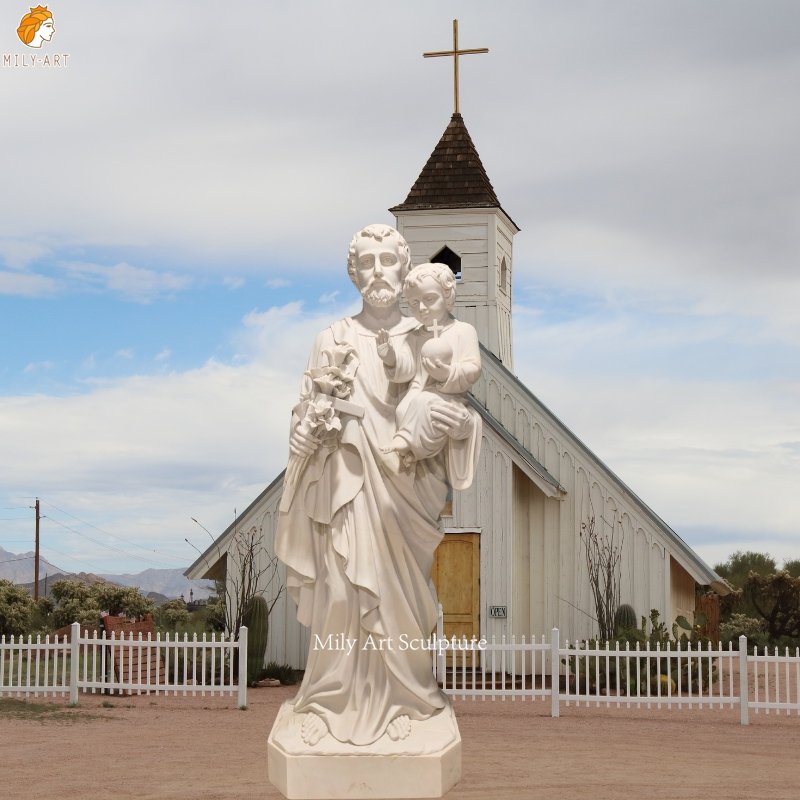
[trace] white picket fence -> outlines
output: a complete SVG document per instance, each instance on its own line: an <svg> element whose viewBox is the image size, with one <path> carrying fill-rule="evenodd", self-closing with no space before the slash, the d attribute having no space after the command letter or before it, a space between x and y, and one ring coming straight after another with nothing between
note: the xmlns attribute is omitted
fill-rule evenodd
<svg viewBox="0 0 800 800"><path fill-rule="evenodd" d="M111 635L82 632L78 623L73 623L69 637L0 637L0 696L46 696L69 695L69 703L78 704L79 692L119 694L226 695L236 695L238 707L245 708L247 703L247 627L240 628L238 640L224 635L182 635ZM236 653L242 653L236 669Z"/></svg>
<svg viewBox="0 0 800 800"><path fill-rule="evenodd" d="M587 642L561 643L558 629L553 629L549 642L544 636L496 641L445 639L439 629L433 648L434 672L445 693L457 698L532 699L549 700L551 716L559 717L561 703L632 708L739 708L741 725L749 723L749 710L800 714L800 649L768 652L766 648L749 656L746 636L739 637L738 647L682 644L664 647L594 646Z"/></svg>

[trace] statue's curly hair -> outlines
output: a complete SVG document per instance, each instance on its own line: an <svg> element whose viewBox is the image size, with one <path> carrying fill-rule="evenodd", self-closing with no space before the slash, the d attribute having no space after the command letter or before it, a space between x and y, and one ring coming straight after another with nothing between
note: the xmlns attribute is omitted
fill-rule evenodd
<svg viewBox="0 0 800 800"><path fill-rule="evenodd" d="M419 288L420 281L425 277L432 277L442 288L446 306L451 312L455 305L456 295L456 280L451 268L444 264L430 262L418 265L410 270L404 282L403 289L404 294L410 288Z"/></svg>
<svg viewBox="0 0 800 800"><path fill-rule="evenodd" d="M34 8L30 8L30 12L25 15L22 19L17 30L18 35L21 41L27 45L31 43L43 22L53 17L52 13L45 6L38 6Z"/></svg>
<svg viewBox="0 0 800 800"><path fill-rule="evenodd" d="M370 224L354 235L349 245L347 261L347 273L354 285L358 286L356 272L356 263L357 245L362 238L372 238L379 242L386 238L393 238L397 240L397 250L401 265L401 280L404 280L410 267L411 259L410 249L404 237L394 228L385 224Z"/></svg>

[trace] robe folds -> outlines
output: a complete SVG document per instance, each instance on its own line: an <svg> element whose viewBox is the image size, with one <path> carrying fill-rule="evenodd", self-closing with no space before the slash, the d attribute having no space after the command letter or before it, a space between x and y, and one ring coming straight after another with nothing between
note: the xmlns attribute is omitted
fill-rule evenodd
<svg viewBox="0 0 800 800"><path fill-rule="evenodd" d="M395 413L406 386L390 381L376 350L376 335L348 317L333 324L317 337L309 361L309 370L326 364L324 353L342 344L354 347L357 366L348 401L363 409L363 417L340 412L341 431L334 441L318 449L304 467L288 510L280 512L276 537L276 554L287 566L287 590L298 606L298 620L311 629L307 667L293 707L296 713L313 712L324 720L333 738L364 746L380 738L393 718L406 714L413 720L426 720L447 704L433 677L430 638L437 620L436 596L430 578L435 550L443 536L437 521L448 491L448 463L460 473L473 472L480 426L467 440L452 440L440 456L419 461L411 471L400 470L397 455L381 451L390 447L395 431ZM398 350L417 323L408 318L392 330L392 341ZM309 397L313 387L307 374L301 397ZM296 413L292 425L300 423Z"/></svg>

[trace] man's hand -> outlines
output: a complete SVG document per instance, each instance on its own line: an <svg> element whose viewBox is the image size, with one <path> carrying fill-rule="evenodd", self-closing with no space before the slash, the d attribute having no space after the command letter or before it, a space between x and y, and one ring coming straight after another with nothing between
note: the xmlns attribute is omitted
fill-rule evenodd
<svg viewBox="0 0 800 800"><path fill-rule="evenodd" d="M454 408L448 403L438 401L430 404L429 411L430 418L434 428L441 432L445 432L451 439L465 439L471 435L474 425L473 417L466 407Z"/></svg>
<svg viewBox="0 0 800 800"><path fill-rule="evenodd" d="M291 455L308 457L314 454L319 446L320 442L319 438L312 433L304 429L302 424L294 428L290 435L289 446Z"/></svg>
<svg viewBox="0 0 800 800"><path fill-rule="evenodd" d="M380 328L377 333L377 351L379 356L384 364L389 367L395 366L396 362L396 356L393 346L390 341L389 333L386 329Z"/></svg>

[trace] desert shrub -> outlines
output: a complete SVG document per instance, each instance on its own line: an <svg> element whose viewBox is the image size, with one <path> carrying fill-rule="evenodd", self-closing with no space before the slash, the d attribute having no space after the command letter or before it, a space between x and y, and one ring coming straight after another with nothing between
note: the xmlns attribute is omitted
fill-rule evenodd
<svg viewBox="0 0 800 800"><path fill-rule="evenodd" d="M98 581L91 585L75 580L59 580L53 584L51 592L55 605L52 615L52 624L55 629L78 621L81 625L94 625L99 622L102 611L106 611L112 616L123 615L129 618L137 618L153 612L154 608L152 601L142 595L137 588L119 586L103 581Z"/></svg>
<svg viewBox="0 0 800 800"><path fill-rule="evenodd" d="M768 637L764 621L742 613L736 613L720 625L720 635L722 643L726 645L730 642L736 644L740 635L746 635L749 644L762 646L767 643Z"/></svg>
<svg viewBox="0 0 800 800"><path fill-rule="evenodd" d="M13 635L17 636L29 632L35 609L34 601L28 591L7 580L0 580L0 635L9 636Z"/></svg>
<svg viewBox="0 0 800 800"><path fill-rule="evenodd" d="M640 627L622 629L617 637L608 641L609 657L571 657L563 662L568 665L580 691L586 691L587 684L591 693L616 691L618 683L621 692L640 690L657 694L660 683L662 694L666 694L668 684L674 692L680 682L681 689L706 690L717 678L716 664L709 667L707 660L699 656L685 654L689 644L693 650L709 641L700 632L707 619L699 614L691 623L684 617L678 617L670 632L661 620L658 610L652 609L649 619L642 617ZM635 654L637 644L641 650L641 656L631 655L621 662L618 676L615 655L618 644L620 652L630 648ZM586 642L585 650L604 649L607 642L595 639ZM679 646L684 653L678 658L664 653L668 645L673 651ZM662 654L659 658L654 655L660 646Z"/></svg>
<svg viewBox="0 0 800 800"><path fill-rule="evenodd" d="M209 597L208 601L205 607L196 613L204 616L205 624L209 630L221 632L226 630L226 602L224 590L221 590L218 586L218 592L215 596Z"/></svg>
<svg viewBox="0 0 800 800"><path fill-rule="evenodd" d="M266 666L263 672L263 677L275 679L279 679L282 685L293 685L297 683L297 675L295 669L287 664L280 665L274 661L270 661Z"/></svg>
<svg viewBox="0 0 800 800"><path fill-rule="evenodd" d="M158 629L162 631L174 631L183 630L189 622L190 616L184 601L180 599L174 599L164 603L156 609L153 615L154 621Z"/></svg>
<svg viewBox="0 0 800 800"><path fill-rule="evenodd" d="M787 638L791 640L800 639L800 580L784 570L771 575L761 575L751 572L744 585L744 595L750 601L757 615L764 620L770 643L776 643Z"/></svg>

